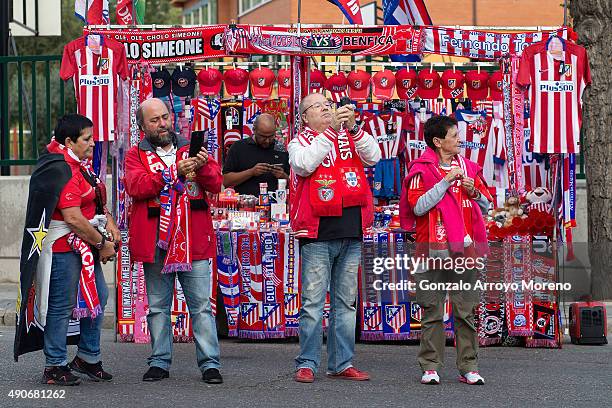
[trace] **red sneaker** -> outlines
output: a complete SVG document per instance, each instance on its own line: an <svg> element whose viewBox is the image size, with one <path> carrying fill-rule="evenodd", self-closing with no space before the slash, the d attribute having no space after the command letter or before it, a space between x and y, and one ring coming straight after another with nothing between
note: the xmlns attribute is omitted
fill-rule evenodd
<svg viewBox="0 0 612 408"><path fill-rule="evenodd" d="M297 382L306 383L310 383L314 382L314 374L312 369L308 368L299 368L296 372L294 376L294 380Z"/></svg>
<svg viewBox="0 0 612 408"><path fill-rule="evenodd" d="M327 373L328 377L333 378L349 380L356 381L366 381L370 379L370 377L368 373L364 371L359 370L354 367L348 367L348 368L339 373L335 374Z"/></svg>

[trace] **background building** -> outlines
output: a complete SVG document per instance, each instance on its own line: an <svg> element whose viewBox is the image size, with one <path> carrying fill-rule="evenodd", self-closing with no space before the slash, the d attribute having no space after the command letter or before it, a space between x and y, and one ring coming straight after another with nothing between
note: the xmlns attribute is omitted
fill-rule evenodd
<svg viewBox="0 0 612 408"><path fill-rule="evenodd" d="M491 0L424 0L434 25L470 25L493 26L546 26L561 25L563 21L563 2L559 0L511 0L507 1ZM169 0L172 5L183 9L183 24L203 24L228 23L232 20L246 24L286 24L297 23L297 8L298 0ZM309 24L343 24L343 16L337 7L325 0L302 0L301 22ZM382 25L382 1L360 0L362 9L368 9L373 2L378 6L377 23Z"/></svg>

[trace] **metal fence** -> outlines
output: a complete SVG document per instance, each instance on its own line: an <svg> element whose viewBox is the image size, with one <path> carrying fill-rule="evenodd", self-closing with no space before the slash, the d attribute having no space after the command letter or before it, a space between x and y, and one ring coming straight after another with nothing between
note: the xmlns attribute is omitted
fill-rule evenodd
<svg viewBox="0 0 612 408"><path fill-rule="evenodd" d="M62 81L59 76L59 69L61 61L61 55L51 55L47 56L16 56L0 57L2 89L0 97L1 143L0 166L21 166L35 164L41 150L49 140L57 118L64 114L66 106L75 107L75 100L72 83ZM69 87L68 93L65 87Z"/></svg>

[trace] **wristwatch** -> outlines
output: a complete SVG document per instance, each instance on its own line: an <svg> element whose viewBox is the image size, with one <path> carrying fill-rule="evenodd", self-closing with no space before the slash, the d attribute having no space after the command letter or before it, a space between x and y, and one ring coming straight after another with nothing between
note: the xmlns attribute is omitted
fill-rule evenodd
<svg viewBox="0 0 612 408"><path fill-rule="evenodd" d="M102 240L98 243L94 244L94 246L97 250L101 250L103 248L106 241L106 236L104 234L100 234L102 235Z"/></svg>
<svg viewBox="0 0 612 408"><path fill-rule="evenodd" d="M352 135L356 135L360 128L358 124L356 122L353 127L350 130L349 128L349 133Z"/></svg>

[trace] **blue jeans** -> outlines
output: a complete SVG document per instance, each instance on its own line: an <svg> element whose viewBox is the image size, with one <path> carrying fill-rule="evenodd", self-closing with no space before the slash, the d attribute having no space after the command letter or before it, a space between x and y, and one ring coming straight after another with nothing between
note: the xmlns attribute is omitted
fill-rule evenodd
<svg viewBox="0 0 612 408"><path fill-rule="evenodd" d="M311 242L301 247L302 279L301 307L299 320L300 334L300 355L295 359L297 368L309 368L316 372L319 366L322 343L322 315L328 287L330 292L330 324L327 337L328 365L328 373L338 373L351 366L355 346L356 302L358 282L358 271L361 255L361 239L336 239L327 241Z"/></svg>
<svg viewBox="0 0 612 408"><path fill-rule="evenodd" d="M58 366L67 364L67 353L66 338L68 330L69 321L76 303L79 282L81 271L81 256L73 252L53 253L49 290L47 318L44 333L44 352L46 359L46 366ZM100 337L104 313L102 312L94 320L89 317L80 319L80 337L77 355L86 362L92 364L100 361ZM100 262L96 260L94 270L96 287L102 310L106 307L108 296L108 290L101 267Z"/></svg>
<svg viewBox="0 0 612 408"><path fill-rule="evenodd" d="M151 337L152 353L148 360L149 366L155 366L169 371L172 359L173 334L171 324L171 313L170 309L173 299L175 279L177 275L184 293L189 312L191 317L196 346L196 354L198 366L202 372L209 368L219 368L219 344L217 336L216 325L209 298L211 281L210 276L210 265L208 260L192 261L192 271L173 273L161 273L165 256L165 251L157 250L156 263L144 263L144 269L149 309L147 317L148 326Z"/></svg>

